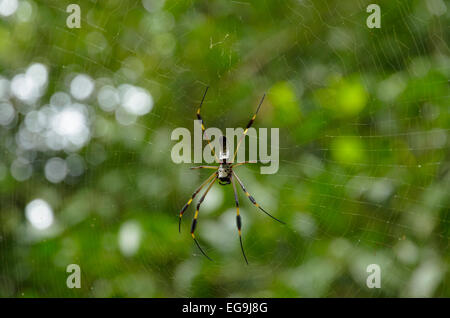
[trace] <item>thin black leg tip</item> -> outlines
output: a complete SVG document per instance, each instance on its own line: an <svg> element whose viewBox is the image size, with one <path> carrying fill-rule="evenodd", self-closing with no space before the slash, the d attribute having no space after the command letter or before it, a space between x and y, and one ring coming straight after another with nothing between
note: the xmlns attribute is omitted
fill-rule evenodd
<svg viewBox="0 0 450 318"><path fill-rule="evenodd" d="M247 258L245 254L242 241L242 237L240 236L239 235L241 249L244 259L247 265L249 265Z"/></svg>
<svg viewBox="0 0 450 318"><path fill-rule="evenodd" d="M268 216L272 218L273 220L277 221L282 224L286 225L286 223L285 222L280 220L269 213L264 209L260 206L257 207L262 211Z"/></svg>
<svg viewBox="0 0 450 318"><path fill-rule="evenodd" d="M203 250L200 246L197 240L194 237L194 241L200 251L209 261L214 262L213 259L208 256Z"/></svg>
<svg viewBox="0 0 450 318"><path fill-rule="evenodd" d="M244 254L244 259L246 263L246 265L249 265L249 263L245 255Z"/></svg>

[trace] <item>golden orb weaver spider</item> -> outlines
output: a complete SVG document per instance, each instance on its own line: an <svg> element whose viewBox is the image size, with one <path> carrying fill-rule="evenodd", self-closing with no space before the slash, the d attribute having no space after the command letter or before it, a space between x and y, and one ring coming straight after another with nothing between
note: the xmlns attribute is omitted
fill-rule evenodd
<svg viewBox="0 0 450 318"><path fill-rule="evenodd" d="M179 232L181 232L181 224L182 216L199 192L208 184L208 186L198 202L191 227L191 235L198 248L205 257L211 261L213 260L205 253L196 239L194 233L196 228L199 211L201 205L212 186L218 179L220 185L227 185L231 183L233 187L236 207L237 211L236 220L242 254L247 264L248 262L243 246L241 232L242 221L239 211L239 205L238 196L234 180L236 179L243 191L249 199L251 203L273 219L283 224L284 222L276 218L263 209L248 192L240 179L233 170L234 167L249 163L254 163L257 161L247 161L239 163L234 163L240 144L245 137L249 129L252 125L265 98L265 93L259 104L255 113L247 125L236 147L232 161L229 161L229 153L227 147L226 137L222 135L220 140L222 147L222 152L219 153L219 159L216 155L208 137L206 137L212 152L219 166L200 166L190 168L192 169L212 169L216 170L212 175L197 188L188 201L183 207L179 214ZM206 128L200 114L202 105L209 87L207 87L201 101L196 114L201 123L202 133L205 133Z"/></svg>

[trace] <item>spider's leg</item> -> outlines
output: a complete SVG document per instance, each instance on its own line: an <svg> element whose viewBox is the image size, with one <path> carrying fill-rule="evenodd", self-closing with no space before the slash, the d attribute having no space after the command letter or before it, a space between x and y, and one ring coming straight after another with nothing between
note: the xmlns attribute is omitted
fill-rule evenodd
<svg viewBox="0 0 450 318"><path fill-rule="evenodd" d="M246 164L252 163L256 163L259 161L247 161L243 162L234 164L231 166L232 168Z"/></svg>
<svg viewBox="0 0 450 318"><path fill-rule="evenodd" d="M212 261L213 260L209 257L207 255L200 246L197 240L196 240L194 232L196 228L198 215L199 213L199 209L206 196L213 185L217 179L217 175L211 182L210 184L200 199L197 204L196 211L192 222L191 231L191 235L194 241L201 252L205 257Z"/></svg>
<svg viewBox="0 0 450 318"><path fill-rule="evenodd" d="M199 169L213 169L217 170L218 168L218 166L195 166L197 167L193 167L189 168L192 170Z"/></svg>
<svg viewBox="0 0 450 318"><path fill-rule="evenodd" d="M200 191L205 185L209 183L216 174L216 172L214 172L211 176L198 187L193 194L187 203L184 205L179 214L179 232L181 232L181 220L184 213L192 202L193 200Z"/></svg>
<svg viewBox="0 0 450 318"><path fill-rule="evenodd" d="M197 110L196 116L197 114L197 119L201 121L201 125L202 133L205 134L207 142L215 158L217 163L219 163L220 162L210 142L210 139L205 133L206 128L204 124L203 120L200 114L202 105L204 101L206 94L209 88L210 87L207 87L203 96L200 104Z"/></svg>
<svg viewBox="0 0 450 318"><path fill-rule="evenodd" d="M248 131L248 130L252 125L256 117L263 102L265 97L265 94L264 94L259 104L255 113L247 125L247 126L238 142L233 158L232 162L234 162L235 159L241 143Z"/></svg>
<svg viewBox="0 0 450 318"><path fill-rule="evenodd" d="M277 221L283 224L285 224L286 223L276 218L262 208L248 192L245 188L242 182L234 171L233 172L233 176L236 177L236 178L242 189L254 206L258 207L259 209L272 218Z"/></svg>
<svg viewBox="0 0 450 318"><path fill-rule="evenodd" d="M248 261L244 251L241 234L241 224L242 226L241 217L239 211L239 202L235 184L233 176L232 175L231 179L234 192L235 201L236 205L237 212L236 219L236 223L237 225L240 242L240 244L243 256L248 266Z"/></svg>

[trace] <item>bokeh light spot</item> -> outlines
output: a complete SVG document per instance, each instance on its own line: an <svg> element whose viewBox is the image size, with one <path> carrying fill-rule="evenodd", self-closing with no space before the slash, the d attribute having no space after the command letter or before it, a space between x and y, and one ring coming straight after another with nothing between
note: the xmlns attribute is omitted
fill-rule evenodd
<svg viewBox="0 0 450 318"><path fill-rule="evenodd" d="M66 162L62 159L57 157L55 157L48 160L45 165L45 175L47 179L48 180L53 183L58 183L65 179L65 178L67 174L68 170Z"/></svg>
<svg viewBox="0 0 450 318"><path fill-rule="evenodd" d="M15 110L13 106L9 103L5 102L0 102L0 125L5 126L9 124L14 120L15 114Z"/></svg>
<svg viewBox="0 0 450 318"><path fill-rule="evenodd" d="M74 97L79 100L83 100L89 97L93 91L94 89L94 83L92 79L88 76L83 74L82 74L75 76L75 77L71 82L70 87L70 91L73 97Z"/></svg>
<svg viewBox="0 0 450 318"><path fill-rule="evenodd" d="M5 17L10 16L15 13L18 7L18 0L0 0L0 15Z"/></svg>
<svg viewBox="0 0 450 318"><path fill-rule="evenodd" d="M44 230L50 227L53 223L54 219L53 212L49 204L45 201L41 199L36 199L27 204L25 210L25 214L27 219L33 227L39 230Z"/></svg>
<svg viewBox="0 0 450 318"><path fill-rule="evenodd" d="M135 221L127 221L120 227L118 240L119 248L121 252L124 256L131 256L135 254L138 250L140 245L142 233L140 225Z"/></svg>
<svg viewBox="0 0 450 318"><path fill-rule="evenodd" d="M349 164L360 163L363 159L363 149L362 142L358 138L354 137L338 137L333 141L332 146L332 153L335 160L340 163Z"/></svg>

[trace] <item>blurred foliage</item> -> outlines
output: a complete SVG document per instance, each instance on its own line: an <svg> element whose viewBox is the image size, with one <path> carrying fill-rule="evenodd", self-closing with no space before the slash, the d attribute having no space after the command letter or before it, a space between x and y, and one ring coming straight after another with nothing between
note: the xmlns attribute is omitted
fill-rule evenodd
<svg viewBox="0 0 450 318"><path fill-rule="evenodd" d="M291 0L233 1L120 0L46 1L18 0L19 7L13 15L0 17L0 95L2 117L12 113L7 104L14 107L14 119L0 128L0 296L27 297L310 297L450 296L449 131L450 7L444 0L377 1L381 8L381 29L369 29L366 25L368 1ZM241 254L237 235L232 188L214 185L199 216L198 239L214 262L210 262L198 252L188 232L193 208L186 212L180 235L177 228L178 213L196 187L207 177L207 172L189 170L190 164L174 164L171 159L171 131L179 126L193 130L195 110L207 85L211 86L202 111L207 127L241 127L247 123L264 91L268 94L254 127L280 127L280 170L274 175L260 175L258 165L238 168L240 177L259 203L288 225L279 225L252 206L240 191L243 220L243 239L250 265L246 266ZM69 98L88 119L89 140L77 149L34 148L37 132L29 131L40 115L27 115L51 103L50 111L58 110L58 99ZM113 91L124 84L146 89L155 103L146 115L134 116L113 107L117 92L101 104L100 90L107 85ZM49 78L38 99L27 104L17 96L24 88L18 81L15 96L8 88L33 62L46 66ZM26 213L26 206L38 197L48 203L54 215L52 226L36 230ZM66 288L67 264L80 264L82 275L82 289ZM76 75L85 74L96 84L87 98L77 98L87 90L70 91ZM67 4L79 3L82 17L80 29L66 28ZM366 288L367 265L379 264L382 271L381 289ZM64 159L70 169L63 181L51 174L61 161L48 161L55 157ZM62 124L69 124L77 118L69 116ZM26 148L23 140L32 140Z"/></svg>

